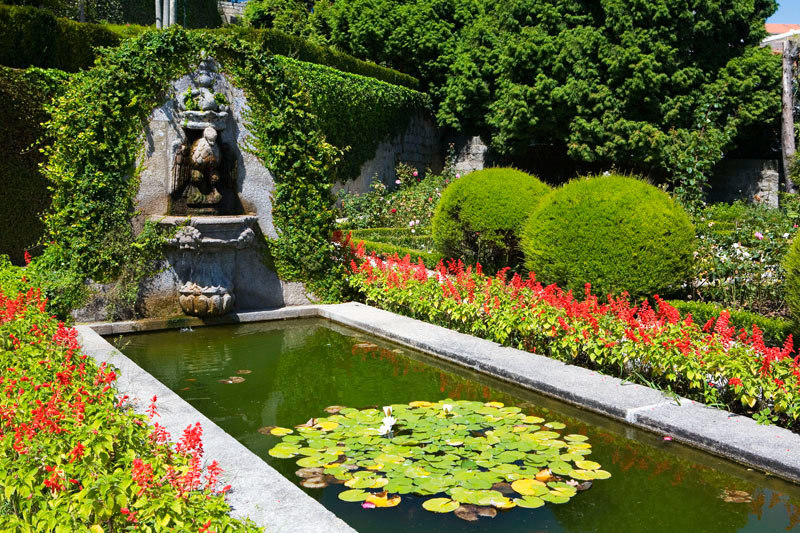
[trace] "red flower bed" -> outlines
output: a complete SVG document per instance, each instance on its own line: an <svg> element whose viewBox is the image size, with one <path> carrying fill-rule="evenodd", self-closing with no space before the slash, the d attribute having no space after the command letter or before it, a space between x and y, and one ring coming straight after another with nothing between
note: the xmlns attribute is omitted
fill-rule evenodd
<svg viewBox="0 0 800 533"><path fill-rule="evenodd" d="M645 301L636 306L626 297L599 299L586 285L585 294L578 297L553 285L543 286L531 272L526 279L515 273L509 281L507 268L492 277L483 274L479 264L474 269L452 260L446 268L441 262L433 275L427 271L421 261L413 264L410 259L366 257L360 252L360 263L351 262L350 282L369 304L504 344L664 389L734 411L747 413L764 422L776 422L796 430L800 413L800 357L792 357L792 338L788 338L782 348L765 347L761 331L754 325L749 332L729 327L727 311L704 324L695 324L690 316L682 318L676 309L654 295L654 308Z"/></svg>
<svg viewBox="0 0 800 533"><path fill-rule="evenodd" d="M164 428L152 420L158 419L155 396L147 418L126 408L126 398L116 398L114 383L117 378L115 370L82 354L75 331L46 314L46 301L32 288L11 298L0 291L0 451L0 528L4 531L131 531L256 531L256 527L230 519L224 494L230 487L218 488L219 466L215 461L203 469L202 429L199 424L188 427L175 445Z"/></svg>

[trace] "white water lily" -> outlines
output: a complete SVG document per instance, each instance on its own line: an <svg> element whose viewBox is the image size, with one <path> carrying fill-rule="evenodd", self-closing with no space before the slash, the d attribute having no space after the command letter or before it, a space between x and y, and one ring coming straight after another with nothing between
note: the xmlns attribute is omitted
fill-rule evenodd
<svg viewBox="0 0 800 533"><path fill-rule="evenodd" d="M383 406L382 409L386 417L390 417L392 414L392 407L390 406Z"/></svg>
<svg viewBox="0 0 800 533"><path fill-rule="evenodd" d="M391 426L381 425L378 429L378 434L382 436L388 434L392 430Z"/></svg>
<svg viewBox="0 0 800 533"><path fill-rule="evenodd" d="M452 410L453 406L449 404L444 404L443 403L442 408L445 414L448 414L452 412Z"/></svg>
<svg viewBox="0 0 800 533"><path fill-rule="evenodd" d="M396 423L396 419L391 416L387 416L382 419L382 423L384 426L388 426L390 428Z"/></svg>

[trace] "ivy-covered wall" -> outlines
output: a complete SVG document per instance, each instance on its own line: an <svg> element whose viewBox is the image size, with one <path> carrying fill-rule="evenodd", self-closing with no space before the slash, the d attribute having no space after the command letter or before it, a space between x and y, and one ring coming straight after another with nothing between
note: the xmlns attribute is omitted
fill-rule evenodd
<svg viewBox="0 0 800 533"><path fill-rule="evenodd" d="M49 117L44 107L62 88L67 75L60 71L36 69L20 70L0 67L0 107L4 112L3 126L0 130L0 225L3 233L0 242L0 254L7 254L16 265L24 262L24 251L35 246L44 231L40 215L50 205L46 179L38 171L42 159L39 142L42 131L39 124Z"/></svg>
<svg viewBox="0 0 800 533"><path fill-rule="evenodd" d="M32 139L44 134L49 141L42 169L52 188L52 204L45 219L44 253L27 270L28 277L47 288L55 309L63 314L81 303L84 280L106 281L124 279L134 288L159 252L162 240L152 227L135 236L130 225L138 183L136 167L141 147L140 137L151 111L168 97L170 82L193 69L203 49L215 56L232 83L244 90L251 110L246 119L253 136L250 148L274 175L273 220L280 236L269 243L270 262L282 279L309 282L318 295L335 295L343 276L336 275L335 248L330 241L334 216L331 189L340 173L336 167L345 146L352 146L347 165L367 156L369 148L404 124L412 110L427 110L428 98L420 93L365 77L270 54L251 41L216 32L192 31L175 28L165 31L148 31L104 53L94 68L73 73L50 109L6 130L13 135L17 128L32 132ZM6 85L20 85L28 72L1 76ZM28 207L2 190L2 201L20 211ZM37 200L47 202L41 180ZM48 120L37 133L35 123ZM24 117L25 104L14 112ZM31 235L16 242L31 242ZM21 226L14 215L12 225ZM31 173L36 162L28 164ZM10 250L18 256L21 249Z"/></svg>

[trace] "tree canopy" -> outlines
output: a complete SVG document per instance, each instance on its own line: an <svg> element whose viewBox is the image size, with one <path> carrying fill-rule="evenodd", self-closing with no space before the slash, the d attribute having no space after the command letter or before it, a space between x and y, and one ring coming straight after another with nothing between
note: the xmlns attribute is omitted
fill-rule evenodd
<svg viewBox="0 0 800 533"><path fill-rule="evenodd" d="M764 21L777 7L775 0L501 0L320 0L309 10L305 2L297 0L290 18L285 2L274 20L302 20L294 25L281 24L283 31L301 31L357 57L376 61L420 78L435 101L439 123L472 133L485 133L499 153L517 153L536 143L562 145L572 160L664 175L683 176L708 171L748 128L767 122L775 128L780 107L779 91L780 59L756 45L765 34ZM267 7L271 0L251 0L253 10L259 2Z"/></svg>

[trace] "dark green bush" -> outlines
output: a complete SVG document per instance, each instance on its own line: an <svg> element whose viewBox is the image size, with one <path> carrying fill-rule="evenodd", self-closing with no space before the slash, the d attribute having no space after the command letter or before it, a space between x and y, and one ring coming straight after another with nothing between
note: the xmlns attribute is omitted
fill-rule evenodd
<svg viewBox="0 0 800 533"><path fill-rule="evenodd" d="M585 284L590 282L596 294L620 294L626 290L633 298L674 291L686 281L691 273L693 254L696 246L694 228L687 214L664 191L634 178L613 175L609 176L575 179L544 198L525 226L522 241L526 267L535 272L539 280L545 283L556 283L563 288L583 293Z"/></svg>
<svg viewBox="0 0 800 533"><path fill-rule="evenodd" d="M49 206L50 198L46 181L39 171L39 164L43 160L38 148L42 131L39 125L50 117L43 108L62 88L67 75L59 71L37 69L21 70L0 67L0 109L4 109L5 117L3 126L0 130L0 226L0 255L7 254L15 264L23 264L23 252L37 244L44 229L39 215Z"/></svg>
<svg viewBox="0 0 800 533"><path fill-rule="evenodd" d="M312 106L327 141L342 149L348 148L341 163L337 166L336 175L339 180L351 179L359 175L361 165L374 156L378 144L390 135L403 132L414 115L418 113L429 113L430 105L428 97L422 93L367 77L342 72L331 67L278 56L277 61L288 71L293 73L307 89L312 101Z"/></svg>
<svg viewBox="0 0 800 533"><path fill-rule="evenodd" d="M69 72L74 72L92 65L94 61L96 47L116 46L120 41L120 36L108 28L97 24L81 23L62 18L58 18L47 11L31 7L21 7L0 5L0 65L21 68L33 66L44 68L55 68Z"/></svg>
<svg viewBox="0 0 800 533"><path fill-rule="evenodd" d="M765 344L769 346L782 346L789 335L795 332L794 324L790 321L785 319L768 317L748 311L728 309L730 317L729 325L739 330L743 329L752 333L752 325L756 326L762 331ZM678 300L671 300L667 302L677 309L684 318L691 313L694 322L703 325L710 319L718 317L725 307L714 303Z"/></svg>
<svg viewBox="0 0 800 533"><path fill-rule="evenodd" d="M512 168L492 168L474 172L452 182L444 191L434 214L432 233L437 249L447 257L461 258L470 263L478 262L490 271L509 266L517 266L521 259L519 244L519 231L541 198L549 192L550 188L533 176Z"/></svg>

